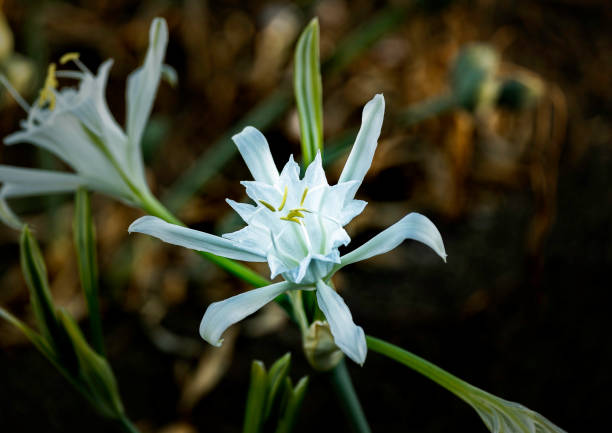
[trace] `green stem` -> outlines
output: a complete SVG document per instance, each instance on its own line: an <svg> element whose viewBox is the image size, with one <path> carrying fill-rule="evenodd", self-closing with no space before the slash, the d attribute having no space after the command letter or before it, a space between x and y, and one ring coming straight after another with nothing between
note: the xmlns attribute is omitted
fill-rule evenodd
<svg viewBox="0 0 612 433"><path fill-rule="evenodd" d="M349 421L352 429L356 433L370 433L371 431L361 405L357 396L347 369L344 358L334 369L327 373L328 377L339 400L342 409Z"/></svg>
<svg viewBox="0 0 612 433"><path fill-rule="evenodd" d="M423 375L454 394L460 398L467 401L466 397L473 391L474 387L430 362L410 352L392 344L371 336L366 336L367 345L369 349L405 365Z"/></svg>
<svg viewBox="0 0 612 433"><path fill-rule="evenodd" d="M136 426L128 419L126 415L124 415L118 420L121 426L124 430L125 431L129 433L140 433L140 432Z"/></svg>

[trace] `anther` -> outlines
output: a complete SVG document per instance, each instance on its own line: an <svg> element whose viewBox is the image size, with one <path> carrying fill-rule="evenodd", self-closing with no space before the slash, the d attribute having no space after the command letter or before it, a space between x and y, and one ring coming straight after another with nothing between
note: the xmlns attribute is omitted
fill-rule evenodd
<svg viewBox="0 0 612 433"><path fill-rule="evenodd" d="M270 210L270 211L275 212L276 212L276 210L272 205L268 203L263 200L259 200L259 202Z"/></svg>
<svg viewBox="0 0 612 433"><path fill-rule="evenodd" d="M286 185L285 187L283 196L282 201L279 208L278 207L278 211L282 211L283 207L284 208L287 198L288 191L288 187Z"/></svg>
<svg viewBox="0 0 612 433"><path fill-rule="evenodd" d="M65 54L60 58L59 62L62 66L63 65L71 61L74 61L79 59L80 55L78 52L70 52Z"/></svg>
<svg viewBox="0 0 612 433"><path fill-rule="evenodd" d="M303 206L303 204L307 195L308 191L308 187L306 187L302 195L300 203L300 206Z"/></svg>
<svg viewBox="0 0 612 433"><path fill-rule="evenodd" d="M48 70L44 85L40 92L39 101L39 106L43 106L45 102L49 102L49 109L51 110L55 109L56 99L54 91L57 88L58 84L56 77L55 78L56 67L55 63L51 63L48 68Z"/></svg>

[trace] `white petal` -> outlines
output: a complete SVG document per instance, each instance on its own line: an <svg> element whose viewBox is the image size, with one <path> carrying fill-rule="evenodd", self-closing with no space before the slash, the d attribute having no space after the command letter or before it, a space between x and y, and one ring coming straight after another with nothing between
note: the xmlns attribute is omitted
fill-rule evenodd
<svg viewBox="0 0 612 433"><path fill-rule="evenodd" d="M149 35L149 45L143 65L137 69L128 77L126 90L127 118L126 122L128 139L128 159L129 165L139 176L143 175L143 167L141 145L141 140L144 129L151 112L161 75L162 65L168 41L168 31L166 21L162 18L155 18L151 24Z"/></svg>
<svg viewBox="0 0 612 433"><path fill-rule="evenodd" d="M323 184L323 185L327 185L327 181L325 173L322 166L321 154L318 150L315 158L309 165L306 170L304 177L304 181L309 188L313 188L315 186Z"/></svg>
<svg viewBox="0 0 612 433"><path fill-rule="evenodd" d="M37 190L42 193L71 191L86 183L84 179L75 174L58 172L46 170L16 167L5 165L0 165L0 183L11 184L11 193L4 191L3 196L7 197L23 195L35 195ZM18 194L19 187L23 187L23 192L32 191L30 194Z"/></svg>
<svg viewBox="0 0 612 433"><path fill-rule="evenodd" d="M138 232L150 235L168 243L200 251L208 252L217 255L233 259L256 262L267 261L260 251L240 245L239 243L203 232L168 223L156 217L150 216L144 216L133 222L128 229L128 232Z"/></svg>
<svg viewBox="0 0 612 433"><path fill-rule="evenodd" d="M282 282L251 290L247 292L234 296L223 301L212 303L207 309L202 319L200 326L200 334L204 340L215 346L220 346L222 342L221 336L227 328L255 312L279 295L294 287L291 283L284 281Z"/></svg>
<svg viewBox="0 0 612 433"><path fill-rule="evenodd" d="M377 146L377 141L379 137L383 121L385 106L384 98L382 94L378 94L366 104L363 110L361 126L355 142L338 182L339 183L356 180L361 184L372 162L373 156Z"/></svg>
<svg viewBox="0 0 612 433"><path fill-rule="evenodd" d="M254 127L248 126L239 133L233 136L232 138L251 173L255 181L266 183L272 185L277 185L279 178L279 174L270 151L268 143L263 134Z"/></svg>
<svg viewBox="0 0 612 433"><path fill-rule="evenodd" d="M248 224L253 215L258 211L258 207L245 203L241 203L230 199L226 199L226 201L243 220L244 222Z"/></svg>
<svg viewBox="0 0 612 433"><path fill-rule="evenodd" d="M341 264L334 269L334 271L346 265L388 252L396 247L406 239L413 239L422 242L434 250L442 259L446 261L446 255L441 235L433 223L426 217L417 213L410 213L395 224L389 227L361 246L353 251L341 257Z"/></svg>
<svg viewBox="0 0 612 433"><path fill-rule="evenodd" d="M300 168L298 164L294 160L293 155L291 155L288 161L283 168L280 175L280 185L287 185L295 183L299 181L300 172Z"/></svg>
<svg viewBox="0 0 612 433"><path fill-rule="evenodd" d="M241 181L241 183L246 189L247 195L259 206L263 206L259 200L265 201L273 207L279 207L282 201L282 194L276 187L266 183L258 181Z"/></svg>
<svg viewBox="0 0 612 433"><path fill-rule="evenodd" d="M316 282L317 290L317 300L319 307L324 314L329 324L336 345L350 358L357 363L361 365L365 362L367 351L365 336L363 329L354 323L349 309L343 300L334 289L333 289L320 280Z"/></svg>

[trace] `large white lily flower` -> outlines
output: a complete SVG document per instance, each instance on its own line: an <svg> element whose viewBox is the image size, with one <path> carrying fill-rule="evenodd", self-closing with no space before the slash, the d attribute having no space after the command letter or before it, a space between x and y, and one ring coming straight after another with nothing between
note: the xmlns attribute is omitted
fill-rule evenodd
<svg viewBox="0 0 612 433"><path fill-rule="evenodd" d="M126 93L126 133L117 123L108 108L105 97L106 84L112 60L105 61L94 75L79 59L77 53L69 53L62 57L60 63L74 62L79 70L56 70L55 64L50 65L46 82L37 101L30 107L15 91L1 74L0 80L28 113L27 118L21 124L22 129L6 137L3 142L8 145L26 142L50 151L74 169L77 174L61 173L36 169L19 168L0 165L0 219L12 227L19 228L22 224L7 205L6 198L70 191L81 185L113 196L131 204L139 204L143 195L150 194L146 182L141 151L141 138L151 110L162 72L168 37L167 25L164 19L156 17L151 24L149 45L144 64L128 77ZM57 90L57 77L78 80L78 88L67 87Z"/></svg>
<svg viewBox="0 0 612 433"><path fill-rule="evenodd" d="M429 246L445 260L446 255L440 233L429 219L417 213L411 213L360 247L341 257L338 248L349 243L350 238L343 227L364 210L366 202L354 199L355 194L372 162L384 115L384 97L378 94L364 107L361 128L338 183L332 186L328 184L319 154L307 168L304 177L300 179L300 169L291 157L279 174L265 138L256 128L247 127L233 138L254 179L242 183L255 205L226 200L248 225L240 230L220 237L171 224L152 216L142 217L131 224L129 231L149 234L166 242L235 259L268 263L272 278L281 274L285 281L250 291L210 305L205 313L200 326L200 333L205 340L216 346L221 344L221 335L230 326L256 311L282 293L296 289L316 290L317 303L327 319L336 344L349 357L361 365L365 360L367 349L363 329L354 324L350 311L340 296L328 283L332 275L343 266L389 251L406 239L415 239Z"/></svg>

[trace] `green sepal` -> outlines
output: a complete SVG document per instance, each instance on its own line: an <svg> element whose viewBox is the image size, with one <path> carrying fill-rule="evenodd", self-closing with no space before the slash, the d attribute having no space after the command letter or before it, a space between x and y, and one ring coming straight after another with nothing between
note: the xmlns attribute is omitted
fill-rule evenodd
<svg viewBox="0 0 612 433"><path fill-rule="evenodd" d="M294 388L291 387L291 381L287 383L288 387L286 388L288 394L286 403L282 409L282 415L279 420L277 428L275 432L278 433L288 433L292 431L296 421L308 386L309 380L308 376L306 376L301 378Z"/></svg>
<svg viewBox="0 0 612 433"><path fill-rule="evenodd" d="M112 370L106 359L97 354L86 341L78 326L72 318L72 317L62 310L58 310L58 316L65 330L70 337L78 359L79 367L78 377L89 393L92 404L98 411L103 416L114 419L121 419L124 415L124 410L119 393L118 386Z"/></svg>
<svg viewBox="0 0 612 433"><path fill-rule="evenodd" d="M60 364L73 374L77 368L77 360L69 338L58 320L50 291L45 264L39 247L28 227L24 226L20 241L20 258L23 275L30 292L30 300L41 335L53 349Z"/></svg>
<svg viewBox="0 0 612 433"><path fill-rule="evenodd" d="M268 379L265 366L262 361L254 360L251 366L251 377L247 400L243 430L243 433L259 433L263 422L263 412L266 399Z"/></svg>
<svg viewBox="0 0 612 433"><path fill-rule="evenodd" d="M264 419L268 419L277 398L279 391L284 383L289 371L291 360L291 353L290 351L274 362L274 363L270 368L267 381L267 394L264 415Z"/></svg>
<svg viewBox="0 0 612 433"><path fill-rule="evenodd" d="M75 195L75 213L73 223L73 234L81 284L85 297L88 308L93 348L100 354L104 356L104 346L98 296L98 275L96 245L95 227L93 221L89 196L88 192L83 188L79 188Z"/></svg>
<svg viewBox="0 0 612 433"><path fill-rule="evenodd" d="M303 166L308 166L318 151L323 149L323 119L322 90L319 53L319 29L318 18L313 18L298 39L295 51L294 78L294 89L298 112L302 150Z"/></svg>

